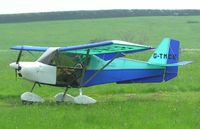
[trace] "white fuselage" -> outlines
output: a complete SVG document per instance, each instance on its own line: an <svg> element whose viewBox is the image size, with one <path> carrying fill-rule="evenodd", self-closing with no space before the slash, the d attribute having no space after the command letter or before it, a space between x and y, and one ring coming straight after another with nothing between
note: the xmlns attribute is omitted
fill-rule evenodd
<svg viewBox="0 0 200 129"><path fill-rule="evenodd" d="M10 64L10 67L16 70L19 75L23 78L30 81L35 82L47 84L54 85L56 85L56 74L57 70L56 66L50 65L44 63L42 62L48 61L46 62L51 61L51 55L55 54L55 51L59 48L55 47L50 47L45 51L37 61L33 62L14 62Z"/></svg>
<svg viewBox="0 0 200 129"><path fill-rule="evenodd" d="M16 62L10 64L10 68L11 67L15 69L19 66L18 65L22 68L19 70L18 69L18 74L21 74L22 78L23 78L30 81L35 82L37 82L42 83L55 85L56 83L56 67L54 66L47 65L40 62L36 62L38 61L34 62L19 62L19 64L14 63Z"/></svg>

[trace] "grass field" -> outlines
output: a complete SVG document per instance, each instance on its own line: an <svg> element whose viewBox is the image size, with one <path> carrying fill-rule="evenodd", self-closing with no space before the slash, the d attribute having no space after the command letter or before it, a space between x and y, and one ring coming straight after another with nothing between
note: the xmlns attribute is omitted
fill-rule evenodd
<svg viewBox="0 0 200 129"><path fill-rule="evenodd" d="M133 84L125 85L109 84L83 89L85 94L94 98L99 102L93 105L77 105L70 103L64 103L57 105L54 101L53 95L64 90L59 88L44 86L40 88L35 88L34 92L45 98L46 101L42 104L24 105L21 102L19 97L24 92L30 90L32 84L26 81L18 79L16 82L14 72L8 65L9 63L16 60L17 53L9 51L9 47L14 45L21 44L47 46L65 46L86 43L93 39L99 38L106 39L124 39L123 34L132 33L133 41L140 42L145 37L145 41L150 45L156 47L163 37L172 37L180 40L182 44L182 48L194 48L200 49L200 35L200 16L195 16L191 17L143 17L85 20L59 21L7 24L0 24L0 102L0 129L62 129L66 128L73 129L128 129L132 128L137 129L200 129L200 86L199 82L200 64L199 55L198 51L182 51L180 60L192 60L193 64L179 68L179 76L173 80L165 83L155 84ZM143 60L147 60L150 56L152 52L140 53L134 55L129 55L129 57ZM70 89L68 94L77 95L78 89ZM22 59L33 58L27 55L23 55ZM187 21L199 21L192 23Z"/></svg>

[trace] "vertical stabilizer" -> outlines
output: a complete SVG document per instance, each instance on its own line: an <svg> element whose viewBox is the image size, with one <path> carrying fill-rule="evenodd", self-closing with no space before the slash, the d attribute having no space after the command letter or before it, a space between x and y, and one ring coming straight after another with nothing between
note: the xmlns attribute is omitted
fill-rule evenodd
<svg viewBox="0 0 200 129"><path fill-rule="evenodd" d="M148 61L148 63L154 65L165 66L164 80L167 81L177 76L178 70L178 66L166 66L169 64L173 64L178 62L179 56L179 41L172 39L168 38L164 38L160 44L151 57Z"/></svg>

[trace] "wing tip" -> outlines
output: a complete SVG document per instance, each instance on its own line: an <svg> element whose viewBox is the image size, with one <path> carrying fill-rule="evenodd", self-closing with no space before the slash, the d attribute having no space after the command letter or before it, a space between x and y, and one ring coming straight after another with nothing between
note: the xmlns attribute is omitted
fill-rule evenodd
<svg viewBox="0 0 200 129"><path fill-rule="evenodd" d="M47 47L34 46L22 45L19 45L15 46L9 48L12 50L20 50L33 51L45 51L49 48Z"/></svg>

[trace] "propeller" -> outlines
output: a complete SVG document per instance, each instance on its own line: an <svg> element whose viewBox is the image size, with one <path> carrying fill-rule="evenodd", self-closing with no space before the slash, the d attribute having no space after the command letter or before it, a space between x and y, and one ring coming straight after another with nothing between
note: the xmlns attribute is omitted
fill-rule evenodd
<svg viewBox="0 0 200 129"><path fill-rule="evenodd" d="M17 81L17 75L18 75L17 71L21 70L21 66L19 64L20 59L21 59L23 48L23 46L22 46L19 53L16 61L17 67L15 70L15 77Z"/></svg>

